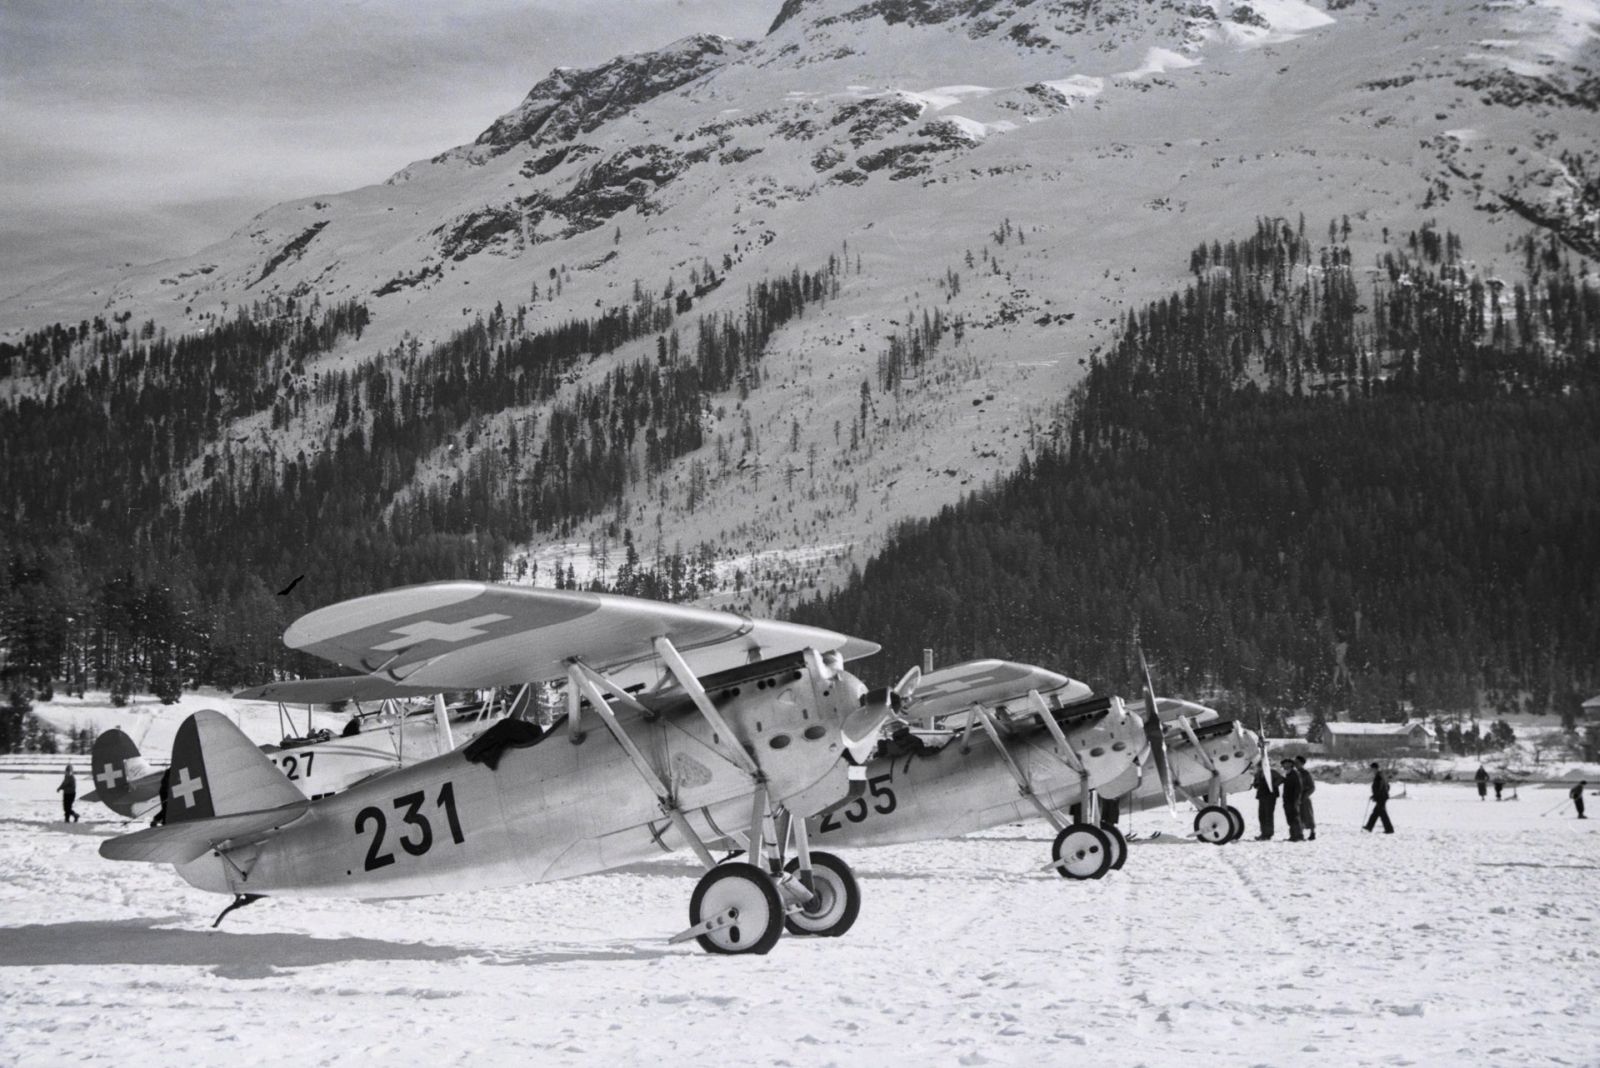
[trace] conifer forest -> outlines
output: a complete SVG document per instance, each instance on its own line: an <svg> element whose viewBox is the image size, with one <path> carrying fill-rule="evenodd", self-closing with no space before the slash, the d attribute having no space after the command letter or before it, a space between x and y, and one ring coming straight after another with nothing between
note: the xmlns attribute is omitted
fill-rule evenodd
<svg viewBox="0 0 1600 1068"><path fill-rule="evenodd" d="M939 664L984 655L1040 663L1118 693L1137 691L1137 646L1150 654L1162 692L1221 694L1232 712L1312 707L1369 719L1401 719L1410 708L1570 713L1599 682L1600 617L1600 291L1553 238L1525 238L1518 249L1521 278L1482 278L1464 266L1457 237L1429 226L1390 239L1376 264L1351 263L1347 222L1309 240L1304 225L1265 219L1248 239L1194 248L1185 289L1128 315L1081 385L1059 406L1052 440L1010 477L929 520L907 523L847 587L804 604L796 618L883 641L884 671L907 668L931 647Z"/></svg>

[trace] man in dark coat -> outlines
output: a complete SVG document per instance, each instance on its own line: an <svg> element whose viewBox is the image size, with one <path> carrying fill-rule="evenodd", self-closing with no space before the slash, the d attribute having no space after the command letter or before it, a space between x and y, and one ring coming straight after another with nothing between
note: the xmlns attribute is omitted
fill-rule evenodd
<svg viewBox="0 0 1600 1068"><path fill-rule="evenodd" d="M1258 804L1258 819L1260 830L1256 840L1270 840L1274 833L1274 811L1278 797L1278 777L1269 766L1263 765L1257 768L1253 782L1253 786Z"/></svg>
<svg viewBox="0 0 1600 1068"><path fill-rule="evenodd" d="M1306 759L1302 754L1294 757L1296 773L1299 777L1301 792L1300 810L1301 822L1309 840L1316 840L1314 808L1311 797L1315 789L1315 781L1306 766Z"/></svg>
<svg viewBox="0 0 1600 1068"><path fill-rule="evenodd" d="M74 805L76 794L76 782L72 764L67 764L65 770L64 776L56 791L62 793L63 811L63 818L65 822L74 822L80 820L80 816L75 812Z"/></svg>
<svg viewBox="0 0 1600 1068"><path fill-rule="evenodd" d="M1303 794L1301 783L1293 759L1285 758L1282 762L1283 774L1281 792L1285 818L1289 833L1288 840L1292 842L1304 841L1301 824L1301 801Z"/></svg>
<svg viewBox="0 0 1600 1068"><path fill-rule="evenodd" d="M1486 800L1489 775L1484 767L1480 765L1475 775L1478 794L1481 800Z"/></svg>
<svg viewBox="0 0 1600 1068"><path fill-rule="evenodd" d="M1371 789L1372 810L1364 829L1370 833L1374 827L1381 819L1386 835L1394 833L1392 823L1387 812L1386 806L1389 795L1389 786L1378 763L1374 762L1370 766L1374 773Z"/></svg>
<svg viewBox="0 0 1600 1068"><path fill-rule="evenodd" d="M1587 785L1586 780L1581 780L1569 791L1569 796L1576 810L1576 819L1586 819L1583 795L1584 789Z"/></svg>

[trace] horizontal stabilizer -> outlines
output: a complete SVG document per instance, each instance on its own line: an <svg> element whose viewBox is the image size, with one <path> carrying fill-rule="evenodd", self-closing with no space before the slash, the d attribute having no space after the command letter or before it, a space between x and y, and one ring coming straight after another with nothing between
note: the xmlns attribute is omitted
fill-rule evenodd
<svg viewBox="0 0 1600 1068"><path fill-rule="evenodd" d="M238 847L259 840L302 817L310 807L310 801L302 800L266 811L247 812L157 827L110 839L101 844L99 852L106 859L160 863L183 864L197 859L216 846L225 843Z"/></svg>

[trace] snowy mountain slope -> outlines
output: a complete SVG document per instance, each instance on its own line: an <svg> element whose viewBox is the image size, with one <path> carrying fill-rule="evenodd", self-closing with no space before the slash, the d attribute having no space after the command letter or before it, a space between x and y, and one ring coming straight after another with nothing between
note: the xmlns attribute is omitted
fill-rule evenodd
<svg viewBox="0 0 1600 1068"><path fill-rule="evenodd" d="M710 264L724 283L693 302L697 313L740 309L747 285L840 256L848 267L839 297L776 336L762 389L715 400L708 439L741 440L724 458L713 445L680 460L661 484L636 486L617 517L652 547L713 541L728 560L778 548L841 543L860 555L895 519L929 513L1011 465L1122 313L1172 289L1194 244L1244 234L1259 215L1306 216L1311 232L1348 215L1358 264L1426 217L1456 231L1487 270L1533 219L1590 253L1597 247L1595 28L1600 6L1586 0L1543 0L1521 5L1438 0L1403 5L1292 0L1082 3L954 0L789 0L760 42L698 36L586 71L555 70L473 143L410 165L381 185L277 206L189 260L56 280L0 304L0 328L12 334L56 320L126 312L168 330L192 330L264 296L364 300L374 319L362 342L329 360L364 358L404 339L437 340L497 305L526 307L530 323L552 323L628 302L630 291L678 292ZM890 337L935 308L965 328L946 337L921 372L886 390L877 369ZM440 452L428 476L448 479L469 460L467 447ZM650 350L641 342L585 370L589 380ZM479 447L496 447L508 420L487 425ZM255 427L260 448L294 447Z"/></svg>

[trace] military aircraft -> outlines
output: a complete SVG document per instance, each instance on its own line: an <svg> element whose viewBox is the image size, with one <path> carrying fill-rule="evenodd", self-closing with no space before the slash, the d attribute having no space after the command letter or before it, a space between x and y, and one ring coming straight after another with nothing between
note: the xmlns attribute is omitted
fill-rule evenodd
<svg viewBox="0 0 1600 1068"><path fill-rule="evenodd" d="M165 767L155 767L146 760L130 736L118 728L111 728L97 736L91 748L91 774L97 787L80 800L88 802L100 802L125 818L141 818L157 810L160 804L159 794Z"/></svg>
<svg viewBox="0 0 1600 1068"><path fill-rule="evenodd" d="M289 727L278 745L262 747L273 762L307 796L314 799L346 789L358 782L438 756L472 740L503 716L526 707L531 688L523 686L510 701L494 696L447 705L444 694L435 688L410 686L364 675L276 682L243 690L232 696L241 700L270 700L278 703L280 723ZM353 702L357 709L339 734L312 728L310 705ZM305 729L297 730L290 705L306 705ZM428 698L429 707L408 706L407 701ZM362 711L361 703L377 703L375 710Z"/></svg>
<svg viewBox="0 0 1600 1068"><path fill-rule="evenodd" d="M1114 798L1131 811L1163 806L1175 811L1174 798L1179 793L1196 808L1192 826L1198 839L1220 846L1239 839L1246 829L1239 809L1225 803L1228 795L1250 788L1256 766L1267 766L1264 738L1207 706L1181 699L1157 697L1142 649L1139 654L1144 686L1144 700L1131 706L1148 724L1160 723L1160 730L1151 734L1152 746L1158 738L1168 767L1168 780L1157 783L1136 778L1133 782L1115 784L1103 791L1104 796Z"/></svg>
<svg viewBox="0 0 1600 1068"><path fill-rule="evenodd" d="M1126 861L1126 842L1115 826L1100 826L1095 807L1097 793L1111 784L1134 781L1134 763L1147 745L1144 723L1115 697L1095 697L1086 684L1035 666L990 659L961 663L923 675L915 668L895 688L906 695L905 714L925 724L920 730L901 722L873 757L846 802L811 819L809 830L820 844L874 846L952 836L1041 815L1056 829L1051 867L1070 879L1100 878ZM1067 811L1087 804L1088 819L1069 818Z"/></svg>
<svg viewBox="0 0 1600 1068"><path fill-rule="evenodd" d="M345 789L358 782L438 755L470 740L508 712L504 702L474 702L469 705L445 706L441 692L425 688L409 687L365 676L277 682L235 693L234 697L247 700L277 700L281 726L290 726L279 743L259 747L300 792L313 800ZM160 785L166 768L153 768L127 733L113 727L97 736L90 753L96 789L82 799L102 803L124 818L143 818L160 809ZM342 702L379 702L378 710L353 716L340 736L312 728L308 709L305 729L298 730L286 705ZM408 709L402 701L425 697L434 700L429 709ZM511 706L527 703L525 690Z"/></svg>
<svg viewBox="0 0 1600 1068"><path fill-rule="evenodd" d="M180 727L173 749L167 824L103 842L100 853L110 859L170 863L195 887L234 896L222 916L265 895L396 897L551 880L599 872L688 846L708 868L689 899L689 927L672 938L718 953L765 953L785 931L835 937L847 931L859 911L860 892L845 862L810 847L807 821L845 795L872 747L881 724L901 700L890 689L870 693L844 666L879 646L821 629L603 594L446 582L388 591L315 610L288 627L285 644L394 683L445 690L565 681L565 725L546 731L523 720L505 719L467 746L314 801L303 797L224 716L198 712ZM707 840L741 842L746 860L716 863Z"/></svg>

